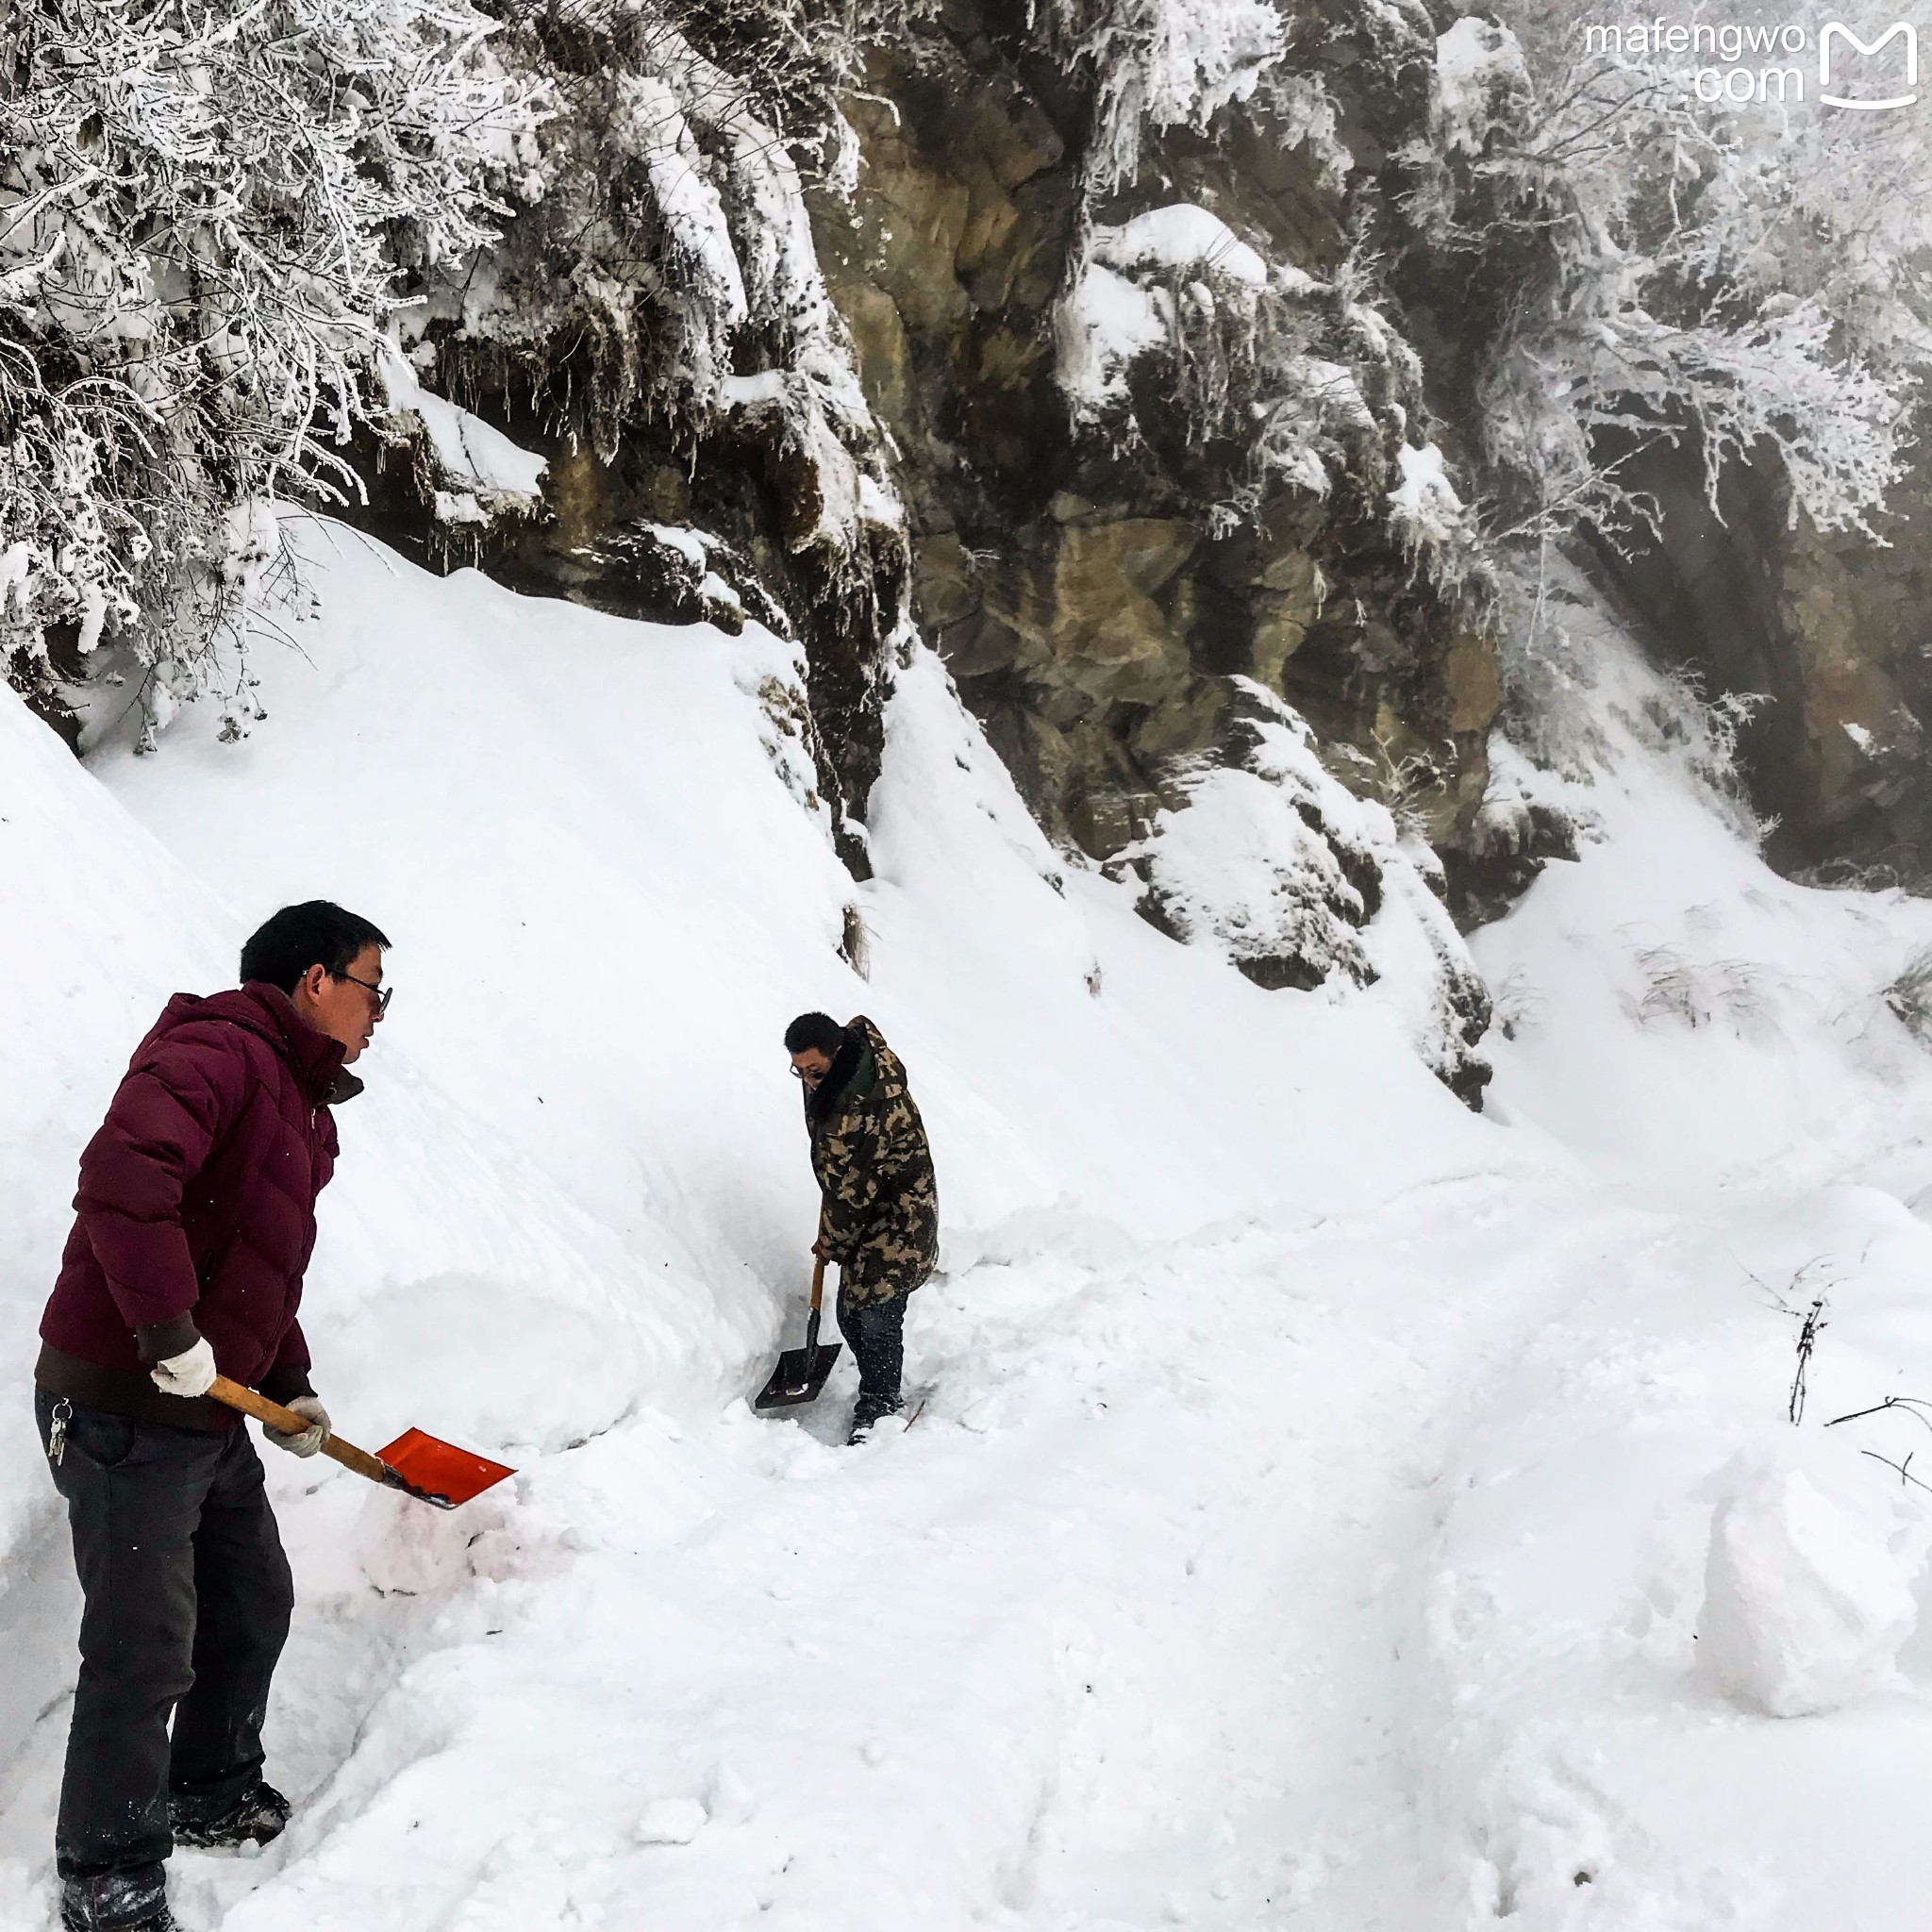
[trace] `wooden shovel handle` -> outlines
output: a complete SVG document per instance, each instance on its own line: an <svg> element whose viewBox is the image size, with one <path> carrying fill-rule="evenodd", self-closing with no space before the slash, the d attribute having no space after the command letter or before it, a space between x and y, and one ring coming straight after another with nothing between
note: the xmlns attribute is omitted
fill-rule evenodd
<svg viewBox="0 0 1932 1932"><path fill-rule="evenodd" d="M816 1354L819 1344L825 1263L823 1257L815 1257L810 1306L806 1331L806 1350L808 1357Z"/></svg>
<svg viewBox="0 0 1932 1932"><path fill-rule="evenodd" d="M207 1393L225 1405L254 1418L285 1434L301 1434L312 1425L307 1418L219 1374ZM322 1445L322 1453L358 1474L389 1487L403 1486L397 1473L372 1455L330 1433Z"/></svg>

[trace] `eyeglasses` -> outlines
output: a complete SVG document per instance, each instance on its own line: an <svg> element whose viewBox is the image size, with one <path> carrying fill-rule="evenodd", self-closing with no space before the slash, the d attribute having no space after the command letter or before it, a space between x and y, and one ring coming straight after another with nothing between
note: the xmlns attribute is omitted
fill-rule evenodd
<svg viewBox="0 0 1932 1932"><path fill-rule="evenodd" d="M385 1016L393 992L393 987L383 987L367 981L346 972L331 974L330 976L356 984L375 996L375 1008L378 1018Z"/></svg>
<svg viewBox="0 0 1932 1932"><path fill-rule="evenodd" d="M814 1083L822 1079L828 1069L805 1069L793 1064L790 1070L792 1077L809 1083Z"/></svg>

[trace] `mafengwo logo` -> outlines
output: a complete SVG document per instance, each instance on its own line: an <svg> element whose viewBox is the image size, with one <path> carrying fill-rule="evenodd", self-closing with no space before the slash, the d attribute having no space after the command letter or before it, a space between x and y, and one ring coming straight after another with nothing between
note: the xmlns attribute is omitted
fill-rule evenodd
<svg viewBox="0 0 1932 1932"><path fill-rule="evenodd" d="M1863 112L1907 109L1919 102L1918 40L1914 24L1897 20L1869 28L1828 20L1815 31L1799 23L1674 22L1658 16L1649 20L1584 24L1585 52L1639 60L1683 61L1696 97L1707 104L1741 108L1770 103L1801 104L1813 99L1820 107Z"/></svg>
<svg viewBox="0 0 1932 1932"><path fill-rule="evenodd" d="M1840 22L1825 23L1819 36L1820 103L1841 108L1875 110L1908 107L1917 103L1918 59L1916 28L1908 23L1895 22L1869 44ZM1828 92L1832 82L1832 64L1835 41L1861 55L1875 56L1894 38L1903 42L1905 91L1882 99L1842 97Z"/></svg>

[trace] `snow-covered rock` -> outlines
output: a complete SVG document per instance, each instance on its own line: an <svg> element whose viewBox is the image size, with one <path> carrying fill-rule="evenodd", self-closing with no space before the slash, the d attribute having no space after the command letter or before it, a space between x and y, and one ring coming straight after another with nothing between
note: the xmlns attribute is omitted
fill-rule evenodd
<svg viewBox="0 0 1932 1932"><path fill-rule="evenodd" d="M1252 679L1235 679L1226 743L1174 778L1175 802L1158 812L1149 832L1113 861L1147 881L1142 914L1176 937L1217 950L1256 984L1270 988L1376 988L1375 999L1393 1008L1424 1062L1469 1104L1478 1105L1490 1070L1478 1048L1491 1013L1489 995L1442 902L1442 867L1413 825L1401 827L1386 804L1354 795L1324 766L1307 723L1267 689Z"/></svg>
<svg viewBox="0 0 1932 1932"><path fill-rule="evenodd" d="M1269 272L1259 254L1241 240L1211 210L1191 203L1179 203L1144 212L1117 226L1095 225L1091 243L1091 260L1123 271L1155 266L1168 270L1209 270L1256 286L1267 283Z"/></svg>
<svg viewBox="0 0 1932 1932"><path fill-rule="evenodd" d="M518 445L491 425L425 388L396 341L385 342L378 358L392 434L417 442L426 492L438 521L443 525L486 526L501 515L530 517L541 508L545 458Z"/></svg>
<svg viewBox="0 0 1932 1932"><path fill-rule="evenodd" d="M1170 323L1155 294L1103 263L1093 262L1084 270L1055 316L1058 353L1058 374L1061 387L1076 409L1092 412L1125 395L1125 372L1137 357L1164 343L1170 336Z"/></svg>

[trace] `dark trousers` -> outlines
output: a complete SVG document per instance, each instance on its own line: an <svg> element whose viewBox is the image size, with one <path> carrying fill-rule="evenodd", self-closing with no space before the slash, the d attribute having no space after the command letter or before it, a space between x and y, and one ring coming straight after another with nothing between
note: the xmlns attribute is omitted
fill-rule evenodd
<svg viewBox="0 0 1932 1932"><path fill-rule="evenodd" d="M903 1293L886 1300L853 1303L841 1290L837 1305L837 1318L841 1331L851 1348L860 1374L860 1400L893 1405L899 1397L903 1366L903 1328L909 1295Z"/></svg>
<svg viewBox="0 0 1932 1932"><path fill-rule="evenodd" d="M162 1863L172 1849L169 1793L215 1805L245 1793L264 1763L260 1738L274 1670L288 1634L293 1587L255 1448L242 1427L217 1434L133 1421L36 1390L36 1409L43 1444L49 1441L57 1407L65 1416L64 1451L50 1470L68 1508L76 1568L85 1600L79 1636L80 1664L57 1826L57 1866L62 1879L113 1874L132 1881L115 1893L161 1897Z"/></svg>

